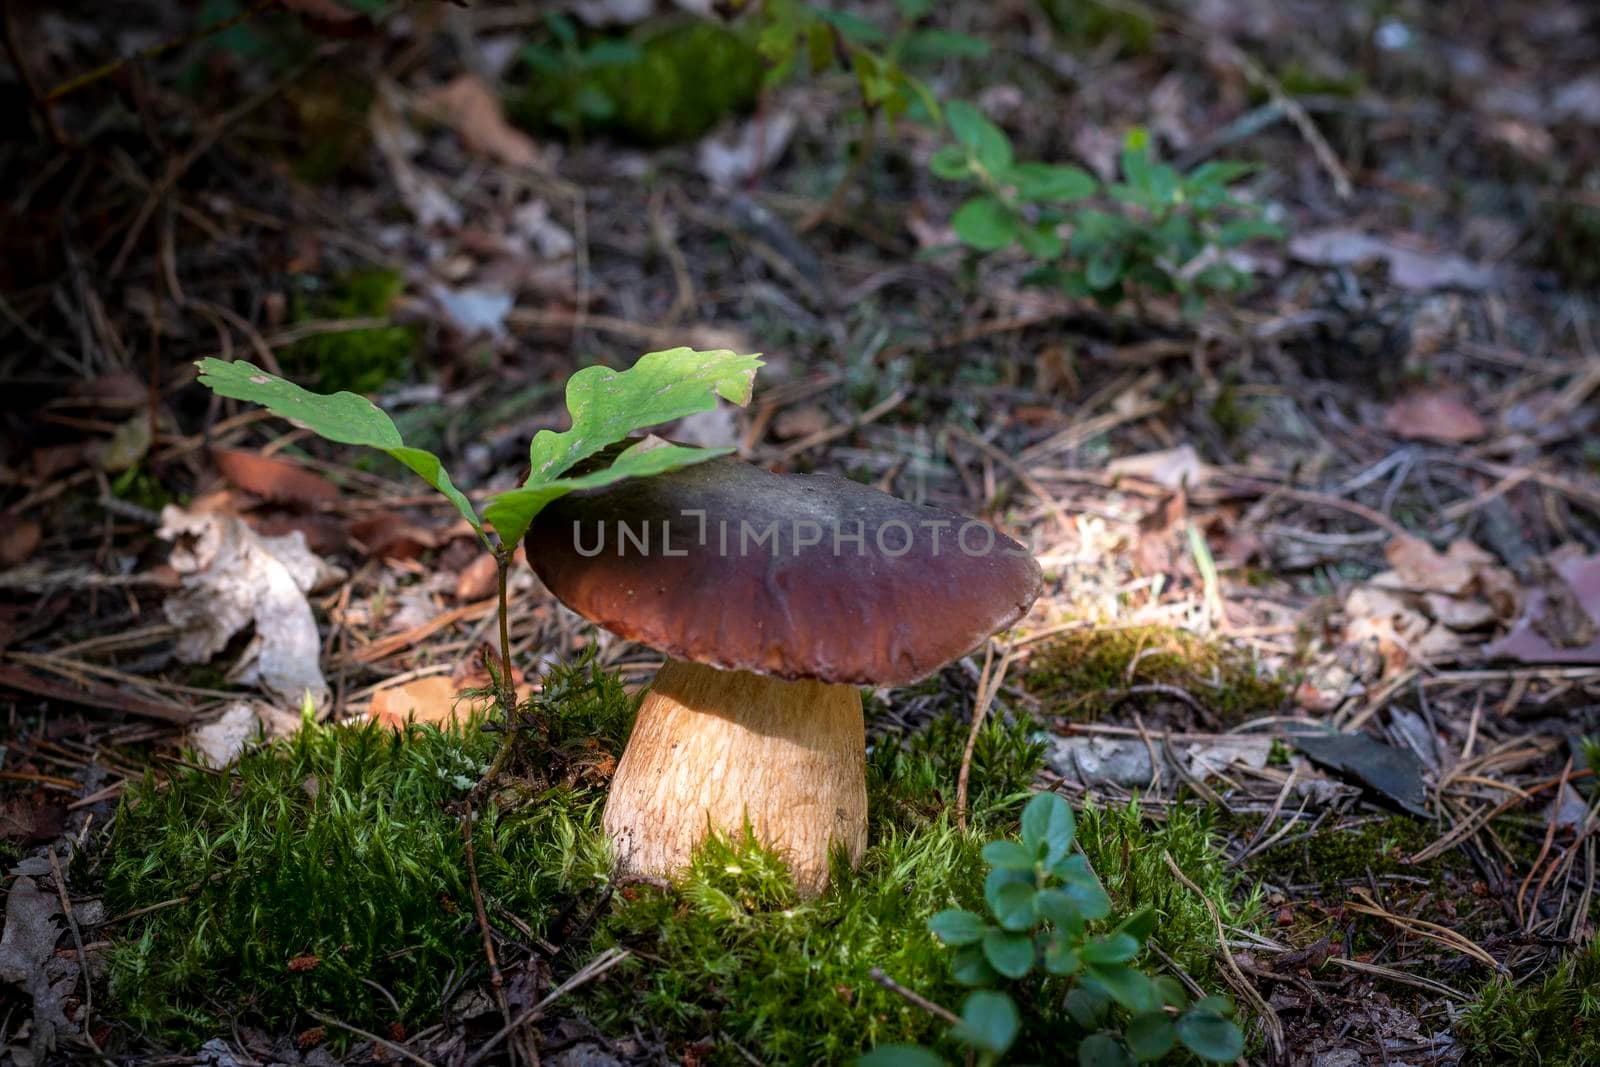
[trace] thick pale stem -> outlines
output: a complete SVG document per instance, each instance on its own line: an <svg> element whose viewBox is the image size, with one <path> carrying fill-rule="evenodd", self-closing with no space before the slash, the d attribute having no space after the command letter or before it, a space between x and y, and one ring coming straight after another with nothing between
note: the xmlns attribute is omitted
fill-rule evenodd
<svg viewBox="0 0 1600 1067"><path fill-rule="evenodd" d="M665 876L683 870L710 827L738 836L747 819L758 840L786 856L802 894L815 895L827 885L830 848L842 844L852 863L858 862L866 846L865 744L862 705L856 688L813 681L787 681L742 671L722 671L698 664L670 661L661 669L643 702L630 741L616 771L603 819L623 875Z"/></svg>

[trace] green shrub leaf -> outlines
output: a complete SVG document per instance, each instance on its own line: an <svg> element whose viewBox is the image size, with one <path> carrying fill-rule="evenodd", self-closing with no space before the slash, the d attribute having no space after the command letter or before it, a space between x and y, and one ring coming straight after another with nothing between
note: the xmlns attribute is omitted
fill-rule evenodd
<svg viewBox="0 0 1600 1067"><path fill-rule="evenodd" d="M1009 995L989 990L978 990L969 995L963 1005L962 1022L955 1028L959 1037L980 1050L997 1054L1003 1054L1015 1040L1020 1024L1016 1007Z"/></svg>
<svg viewBox="0 0 1600 1067"><path fill-rule="evenodd" d="M857 1067L947 1067L947 1060L930 1051L916 1046L902 1045L883 1045L865 1053L856 1060Z"/></svg>
<svg viewBox="0 0 1600 1067"><path fill-rule="evenodd" d="M1014 979L1023 977L1032 969L1036 956L1033 938L1030 934L995 930L991 930L983 937L983 951L990 965L1003 976Z"/></svg>
<svg viewBox="0 0 1600 1067"><path fill-rule="evenodd" d="M1010 169L1013 159L1012 147L1004 132L971 103L955 99L947 104L945 110L946 119L953 134L958 142L970 151L978 163L992 175L1001 176Z"/></svg>
<svg viewBox="0 0 1600 1067"><path fill-rule="evenodd" d="M1099 184L1087 171L1075 166L1055 165L1038 162L1029 162L1013 166L1004 177L1015 186L1018 196L1028 201L1061 203L1082 200L1095 194Z"/></svg>
<svg viewBox="0 0 1600 1067"><path fill-rule="evenodd" d="M1086 962L1098 964L1108 964L1123 963L1137 955L1141 943L1128 933L1117 932L1103 938L1098 938L1085 943L1081 954Z"/></svg>
<svg viewBox="0 0 1600 1067"><path fill-rule="evenodd" d="M1137 1060L1145 1062L1159 1059L1170 1051L1176 1042L1176 1036L1173 1025L1163 1011L1142 1013L1132 1018L1124 1031L1124 1037L1129 1049Z"/></svg>
<svg viewBox="0 0 1600 1067"><path fill-rule="evenodd" d="M993 251L1007 246L1016 239L1020 226L1017 216L1001 201L991 196L980 196L968 200L952 215L951 224L958 237L969 246L980 251Z"/></svg>
<svg viewBox="0 0 1600 1067"><path fill-rule="evenodd" d="M982 856L992 867L1010 870L1032 871L1037 863L1036 854L1024 845L1015 841L1002 839L987 843L982 850Z"/></svg>
<svg viewBox="0 0 1600 1067"><path fill-rule="evenodd" d="M1078 1060L1080 1067L1131 1067L1134 1061L1125 1047L1107 1034L1092 1034L1081 1042L1078 1049Z"/></svg>
<svg viewBox="0 0 1600 1067"><path fill-rule="evenodd" d="M1070 806L1065 799L1053 792L1040 792L1030 799L1021 816L1021 834L1024 847L1048 866L1052 866L1065 857L1072 844L1076 829L1075 818Z"/></svg>
<svg viewBox="0 0 1600 1067"><path fill-rule="evenodd" d="M1176 1023L1176 1035L1188 1049L1203 1059L1215 1062L1233 1061L1242 1053L1244 1046L1243 1034L1234 1023L1211 1011L1195 1008L1181 1016Z"/></svg>
<svg viewBox="0 0 1600 1067"><path fill-rule="evenodd" d="M948 180L962 180L971 176L970 156L963 147L956 145L946 145L935 151L929 161L929 170L937 177Z"/></svg>
<svg viewBox="0 0 1600 1067"><path fill-rule="evenodd" d="M981 917L968 911L957 909L949 909L938 913L931 918L928 923L929 930L946 945L957 946L972 944L980 940L988 927Z"/></svg>

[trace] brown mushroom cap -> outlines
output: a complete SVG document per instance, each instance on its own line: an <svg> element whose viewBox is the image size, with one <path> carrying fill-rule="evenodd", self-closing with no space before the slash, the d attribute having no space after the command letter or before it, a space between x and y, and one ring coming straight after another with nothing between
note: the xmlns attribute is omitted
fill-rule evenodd
<svg viewBox="0 0 1600 1067"><path fill-rule="evenodd" d="M788 678L812 678L835 683L898 685L922 678L1024 615L1041 590L1041 568L1022 546L983 523L944 509L916 505L833 475L780 475L725 457L663 474L570 494L553 502L539 515L526 537L528 559L546 585L566 606L613 632L681 659Z"/></svg>

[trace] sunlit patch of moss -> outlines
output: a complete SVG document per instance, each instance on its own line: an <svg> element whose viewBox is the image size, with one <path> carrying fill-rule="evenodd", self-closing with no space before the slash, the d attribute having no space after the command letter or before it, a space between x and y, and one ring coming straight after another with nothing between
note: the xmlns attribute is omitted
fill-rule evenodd
<svg viewBox="0 0 1600 1067"><path fill-rule="evenodd" d="M1180 687L1216 716L1217 722L1208 725L1229 725L1280 711L1288 693L1284 680L1264 670L1247 650L1219 641L1209 641L1179 629L1153 625L1087 630L1062 635L1035 653L1024 680L1029 690L1042 700L1046 714L1093 721L1114 707L1139 706L1124 699L1125 690L1144 684Z"/></svg>
<svg viewBox="0 0 1600 1067"><path fill-rule="evenodd" d="M245 757L226 773L181 772L165 783L149 778L127 792L106 857L106 902L115 913L155 908L129 921L111 957L110 991L119 1018L148 1033L200 1042L237 1017L280 1026L316 1010L378 1031L435 1019L452 974L481 982L485 962L475 929L456 807L494 754L497 738L473 724L456 731L413 725L403 736L373 724L310 728ZM474 841L484 894L539 931L578 892L590 891L607 876L610 857L598 824L602 790L580 782L548 781L498 791L477 820ZM553 752L597 742L619 752L634 706L617 681L587 664L559 670L549 679L566 697L546 715Z"/></svg>
<svg viewBox="0 0 1600 1067"><path fill-rule="evenodd" d="M647 25L631 35L635 48L618 61L598 64L578 62L533 71L524 90L509 103L516 120L537 129L555 127L614 133L647 144L677 143L698 138L725 116L754 106L765 65L751 40L739 30L706 20Z"/></svg>
<svg viewBox="0 0 1600 1067"><path fill-rule="evenodd" d="M876 985L867 974L874 967L936 1002L958 1008L966 992L950 975L950 952L927 934L926 919L946 906L981 907L983 842L1012 831L1040 759L1029 721L990 722L980 735L973 764L971 825L965 833L953 827L949 807L967 724L951 717L913 738L881 741L869 761L870 842L859 870L835 867L833 888L817 901L796 899L786 873L769 854L744 842L711 841L679 888L631 887L628 900L608 921L601 942L635 948L640 956L589 997L589 1009L602 1026L629 1026L643 1012L672 1042L710 1041L712 1063L747 1063L739 1049L769 1063L844 1063L864 1048L884 1042L916 1042L959 1056L946 1039L947 1025ZM1217 937L1204 905L1174 879L1161 856L1167 852L1217 905L1229 923L1252 923L1259 910L1252 896L1235 902L1235 877L1224 868L1204 812L1178 810L1164 823L1145 821L1133 810L1088 808L1080 816L1078 837L1122 914L1152 904L1161 915L1156 942L1195 975L1210 976ZM1081 1036L1062 1010L1060 988L1027 987L1025 1036L1014 1052L1022 1061L1053 1062Z"/></svg>
<svg viewBox="0 0 1600 1067"><path fill-rule="evenodd" d="M1487 1064L1523 1062L1549 1067L1580 1067L1600 1062L1600 946L1593 943L1564 957L1549 973L1517 982L1497 976L1480 991L1479 999L1462 1014L1455 1027L1456 1034L1469 1051L1470 1061Z"/></svg>
<svg viewBox="0 0 1600 1067"><path fill-rule="evenodd" d="M158 512L168 504L173 502L174 498L157 476L140 463L121 473L110 483L113 494L120 499L150 511Z"/></svg>
<svg viewBox="0 0 1600 1067"><path fill-rule="evenodd" d="M418 344L418 331L414 326L390 325L324 333L301 339L283 349L278 357L288 376L326 392L345 390L358 393L372 393L409 370ZM293 310L294 322L388 317L405 284L402 275L394 270L372 269L352 272L337 278L319 291L320 283L308 282L306 291L296 297Z"/></svg>

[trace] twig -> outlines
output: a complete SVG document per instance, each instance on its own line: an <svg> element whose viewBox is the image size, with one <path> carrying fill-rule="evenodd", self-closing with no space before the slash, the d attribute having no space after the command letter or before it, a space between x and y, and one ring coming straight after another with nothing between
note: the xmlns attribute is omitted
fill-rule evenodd
<svg viewBox="0 0 1600 1067"><path fill-rule="evenodd" d="M1235 979L1236 987L1261 1017L1266 1028L1275 1056L1282 1057L1284 1049L1282 1024L1273 1008L1261 997L1259 992L1243 973L1228 946L1225 929L1215 905L1175 862L1168 851L1163 850L1162 858L1175 877L1200 900L1213 922L1223 960Z"/></svg>
<svg viewBox="0 0 1600 1067"><path fill-rule="evenodd" d="M627 950L614 947L596 957L538 1002L527 1009L509 1024L489 1038L479 1050L467 1059L463 1067L476 1067L514 1030L539 1018L547 1007L569 992L595 979L629 957L631 953Z"/></svg>
<svg viewBox="0 0 1600 1067"><path fill-rule="evenodd" d="M970 770L977 740L988 710L1016 653L1016 648L1007 649L996 666L993 660L993 643L986 648L984 665L975 695L971 726L964 750L958 774L956 802L957 827L965 832Z"/></svg>
<svg viewBox="0 0 1600 1067"><path fill-rule="evenodd" d="M311 1009L307 1009L308 1014L327 1025L336 1027L357 1035L401 1056L420 1067L436 1067L432 1062L412 1052L403 1045L384 1038L376 1034L323 1014Z"/></svg>
<svg viewBox="0 0 1600 1067"><path fill-rule="evenodd" d="M869 978L887 990L899 996L911 1004L951 1024L959 1024L962 1020L955 1013L891 979L880 968L874 967L869 970Z"/></svg>
<svg viewBox="0 0 1600 1067"><path fill-rule="evenodd" d="M80 974L84 980L84 1002L82 1019L79 1024L83 1035L99 1058L106 1063L110 1062L95 1040L90 1026L93 1006L92 997L92 979L81 933L66 887L64 878L53 845L47 849L47 855L59 899L75 945Z"/></svg>

